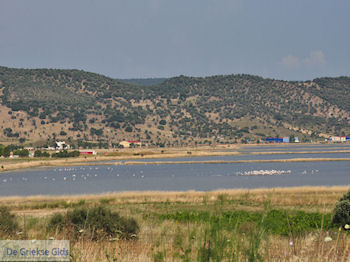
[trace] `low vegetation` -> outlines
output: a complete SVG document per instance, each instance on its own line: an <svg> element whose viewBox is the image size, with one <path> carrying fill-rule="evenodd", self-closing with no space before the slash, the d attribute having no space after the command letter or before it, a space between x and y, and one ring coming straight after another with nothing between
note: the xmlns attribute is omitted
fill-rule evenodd
<svg viewBox="0 0 350 262"><path fill-rule="evenodd" d="M80 236L84 236L92 240L103 240L113 238L135 239L139 230L139 227L137 223L134 219L122 217L117 213L104 206L100 205L90 208L84 207L80 207L69 210L66 214L56 213L50 218L48 226L48 231L57 231L61 232L64 231L69 237L76 238Z"/></svg>
<svg viewBox="0 0 350 262"><path fill-rule="evenodd" d="M63 150L57 153L54 153L50 156L52 157L63 158L72 157L76 157L80 156L80 152L78 151L77 150L68 152L67 150Z"/></svg>
<svg viewBox="0 0 350 262"><path fill-rule="evenodd" d="M347 225L348 226L350 226L350 190L348 192L343 195L337 203L335 208L334 211L333 219L332 220L333 224L344 227ZM350 227L349 228L346 229L350 229Z"/></svg>
<svg viewBox="0 0 350 262"><path fill-rule="evenodd" d="M71 239L72 261L338 261L345 260L350 254L350 239L347 232L332 220L335 205L347 190L343 188L304 188L265 190L240 190L209 192L190 192L158 193L154 192L136 193L132 192L99 196L69 197L56 197L6 198L0 199L4 216L11 219L14 226L0 228L1 237L16 239Z"/></svg>
<svg viewBox="0 0 350 262"><path fill-rule="evenodd" d="M0 206L0 235L3 236L8 236L15 235L16 231L18 228L18 223L17 223L15 215L11 214L9 208L4 206Z"/></svg>

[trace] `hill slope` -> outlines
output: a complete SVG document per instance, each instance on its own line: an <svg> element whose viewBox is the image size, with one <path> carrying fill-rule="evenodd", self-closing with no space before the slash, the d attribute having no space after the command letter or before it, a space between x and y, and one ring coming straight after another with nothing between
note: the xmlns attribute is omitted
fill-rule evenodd
<svg viewBox="0 0 350 262"><path fill-rule="evenodd" d="M312 136L350 133L350 77L328 78L321 78L305 82L293 82L274 80L248 75L236 75L216 76L201 78L180 76L168 79L158 85L144 86L123 82L97 74L76 70L34 69L15 69L0 67L1 116L0 137L8 140L22 138L33 141L61 138L92 140L103 139L110 142L116 142L126 139L139 139L156 144L191 144L197 142L231 141L235 139L247 139L254 140L268 136L296 134L305 138Z"/></svg>

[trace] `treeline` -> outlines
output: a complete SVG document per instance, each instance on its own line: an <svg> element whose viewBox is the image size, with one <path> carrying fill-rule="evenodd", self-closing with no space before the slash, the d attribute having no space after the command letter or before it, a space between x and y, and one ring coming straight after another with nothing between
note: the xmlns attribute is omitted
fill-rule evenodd
<svg viewBox="0 0 350 262"><path fill-rule="evenodd" d="M56 153L56 152L51 154L46 151L36 150L34 153L34 157L46 157L59 158L63 158L76 157L80 156L80 152L76 150L74 151L61 150L61 151Z"/></svg>
<svg viewBox="0 0 350 262"><path fill-rule="evenodd" d="M11 145L5 146L1 144L0 145L0 157L9 157L11 154L16 155L20 157L29 157L30 153L28 149L24 149L23 147L15 145ZM50 153L46 151L42 151L38 149L39 150L35 150L34 155L34 157L55 157L59 158L76 157L80 156L80 152L76 150L74 151L70 151L64 150L57 153L56 152L51 154Z"/></svg>
<svg viewBox="0 0 350 262"><path fill-rule="evenodd" d="M29 155L29 151L26 149L22 149L24 148L16 145L11 145L5 146L1 144L0 145L0 156L5 157L9 157L12 151L14 155L18 155L22 157L28 157Z"/></svg>

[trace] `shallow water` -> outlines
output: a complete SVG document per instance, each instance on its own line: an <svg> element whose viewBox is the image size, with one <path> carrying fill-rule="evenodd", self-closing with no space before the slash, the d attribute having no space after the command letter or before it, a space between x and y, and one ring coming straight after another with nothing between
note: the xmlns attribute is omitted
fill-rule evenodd
<svg viewBox="0 0 350 262"><path fill-rule="evenodd" d="M248 188L304 186L313 186L350 185L350 161L296 162L274 163L243 163L209 164L200 163L188 164L136 165L113 165L114 161L102 163L105 165L29 169L0 173L0 196L23 195L46 195L89 194L137 190L169 190L174 191L199 190L206 191L219 189L242 188ZM329 145L312 145L308 146L302 145L282 146L248 147L241 149L242 155L158 159L143 159L131 161L197 161L220 160L262 160L304 158L350 158L350 153L306 153L289 154L285 152L325 151L350 150L350 144L331 144ZM265 154L255 155L248 152L257 152L264 153L268 151L278 151L283 154ZM248 176L243 174L259 174L261 173L273 173L278 175L269 176L256 175Z"/></svg>
<svg viewBox="0 0 350 262"><path fill-rule="evenodd" d="M0 196L23 195L31 195L48 194L53 195L76 194L86 194L136 190L170 190L174 191L191 190L201 190L206 191L218 189L241 188L282 187L313 185L350 185L350 161L334 161L330 162L309 162L277 163L241 163L219 164L176 164L154 165L126 165L114 166L110 165L100 166L59 167L53 168L24 170L0 174ZM272 176L242 176L246 171L265 170L289 171L284 174Z"/></svg>
<svg viewBox="0 0 350 262"><path fill-rule="evenodd" d="M150 159L134 159L129 161L135 162L133 161L150 162L158 162L175 161L173 162L182 161L202 161L221 160L225 161L244 160L273 160L284 159L307 158L350 158L350 153L338 152L340 153L289 153L267 154L248 154L250 153L245 154L226 156L212 156L190 157L172 158ZM126 162L128 161L123 161Z"/></svg>
<svg viewBox="0 0 350 262"><path fill-rule="evenodd" d="M275 151L290 152L299 151L339 151L350 150L350 144L348 141L347 143L329 144L313 144L309 145L301 144L275 144L271 145L251 146L244 146L237 151L242 152L254 152Z"/></svg>

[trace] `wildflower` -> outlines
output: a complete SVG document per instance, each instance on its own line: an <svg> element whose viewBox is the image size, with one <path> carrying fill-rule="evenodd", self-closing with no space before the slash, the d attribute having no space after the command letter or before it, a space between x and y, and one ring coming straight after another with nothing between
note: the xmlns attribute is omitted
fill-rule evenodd
<svg viewBox="0 0 350 262"><path fill-rule="evenodd" d="M55 238L54 237L50 237L49 240L55 240Z"/></svg>
<svg viewBox="0 0 350 262"><path fill-rule="evenodd" d="M289 243L290 246L293 246L293 242L291 240Z"/></svg>
<svg viewBox="0 0 350 262"><path fill-rule="evenodd" d="M326 237L325 237L324 241L327 242L333 241L332 240L332 238L328 236Z"/></svg>
<svg viewBox="0 0 350 262"><path fill-rule="evenodd" d="M79 232L79 233L83 233L84 231L84 229L80 229Z"/></svg>
<svg viewBox="0 0 350 262"><path fill-rule="evenodd" d="M345 230L349 230L350 229L350 225L346 224L344 227Z"/></svg>

